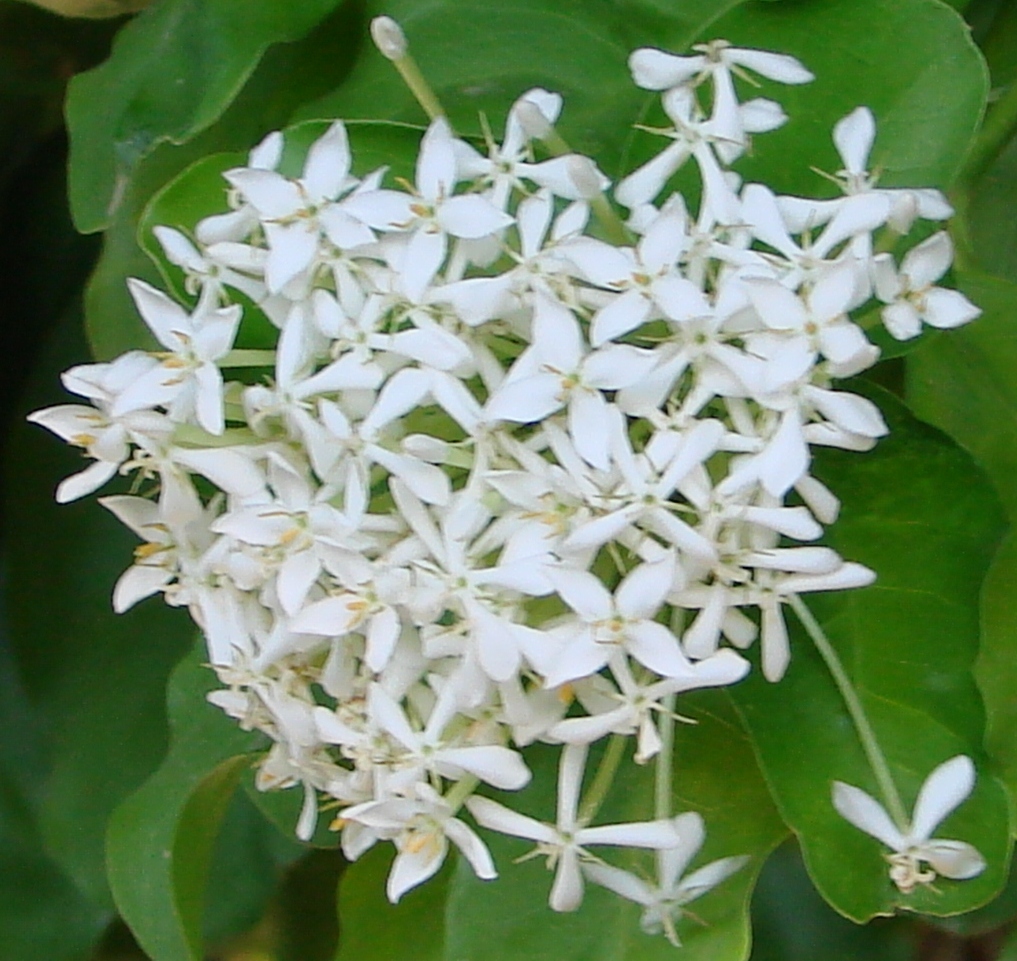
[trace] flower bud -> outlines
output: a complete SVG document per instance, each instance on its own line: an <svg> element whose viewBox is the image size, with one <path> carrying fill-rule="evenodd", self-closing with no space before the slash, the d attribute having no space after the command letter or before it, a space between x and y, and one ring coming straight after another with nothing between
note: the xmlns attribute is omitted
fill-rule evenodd
<svg viewBox="0 0 1017 961"><path fill-rule="evenodd" d="M404 32L395 20L387 16L378 16L372 20L370 27L371 36L376 46L383 56L392 61L402 60L406 55L408 46Z"/></svg>

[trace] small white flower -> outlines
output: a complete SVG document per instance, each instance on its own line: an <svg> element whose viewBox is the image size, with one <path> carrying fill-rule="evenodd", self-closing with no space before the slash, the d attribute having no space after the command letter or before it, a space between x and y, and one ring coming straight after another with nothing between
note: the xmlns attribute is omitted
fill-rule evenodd
<svg viewBox="0 0 1017 961"><path fill-rule="evenodd" d="M750 859L746 856L731 856L715 860L683 877L684 871L703 845L705 834L702 817L694 812L687 812L673 818L671 822L683 841L679 847L657 852L657 882L651 883L631 873L609 865L596 863L584 865L584 872L590 880L644 907L640 925L647 934L664 933L672 945L681 946L674 925L682 916L684 906L703 895L742 868Z"/></svg>
<svg viewBox="0 0 1017 961"><path fill-rule="evenodd" d="M547 824L513 811L490 799L474 796L465 803L472 815L483 826L501 833L537 841L536 854L547 855L549 867L556 871L549 902L552 910L564 912L576 910L581 904L584 891L581 862L593 858L584 847L597 844L646 848L657 850L677 847L682 842L671 822L664 820L588 827L578 816L579 795L587 754L586 745L568 745L562 750L559 775L557 824Z"/></svg>
<svg viewBox="0 0 1017 961"><path fill-rule="evenodd" d="M881 804L859 788L837 781L833 785L833 803L839 814L859 829L883 842L894 853L884 855L890 866L890 878L903 894L910 894L918 884L930 884L938 875L957 880L970 879L980 874L987 865L983 857L970 843L931 837L933 831L972 791L975 781L975 768L969 756L958 755L938 766L927 778L920 789L910 824L903 828L895 824Z"/></svg>

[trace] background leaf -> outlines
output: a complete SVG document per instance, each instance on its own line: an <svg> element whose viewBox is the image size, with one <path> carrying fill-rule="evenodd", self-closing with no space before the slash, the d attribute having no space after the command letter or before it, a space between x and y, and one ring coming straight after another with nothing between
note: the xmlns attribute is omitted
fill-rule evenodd
<svg viewBox="0 0 1017 961"><path fill-rule="evenodd" d="M70 177L71 204L77 226L85 233L105 228L123 200L126 187L140 161L162 141L184 143L218 119L244 86L269 45L297 40L332 11L340 0L304 0L299 4L282 0L163 0L144 11L122 29L107 62L75 78L68 93L67 114L72 146ZM341 78L343 68L341 60L331 66L333 83Z"/></svg>
<svg viewBox="0 0 1017 961"><path fill-rule="evenodd" d="M246 754L252 747L252 735L205 701L204 694L218 685L211 671L203 665L205 651L202 644L174 671L167 694L173 741L165 761L143 786L120 805L111 818L106 842L110 884L119 909L140 943L155 961L198 961L202 956L201 926L207 877L218 828L240 778L251 762Z"/></svg>

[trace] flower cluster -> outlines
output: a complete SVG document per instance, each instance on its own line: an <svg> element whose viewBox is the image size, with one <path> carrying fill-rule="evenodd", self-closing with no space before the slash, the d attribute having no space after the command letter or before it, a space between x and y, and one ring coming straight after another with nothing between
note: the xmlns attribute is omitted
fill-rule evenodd
<svg viewBox="0 0 1017 961"><path fill-rule="evenodd" d="M816 542L838 513L837 496L809 473L815 444L864 452L887 430L878 408L835 384L873 365L879 352L851 314L876 301L893 336L964 323L978 312L959 294L933 286L952 259L947 233L934 233L897 263L872 238L906 234L915 218L944 219L951 209L936 190L881 190L865 168L875 123L866 107L852 112L832 132L845 167L835 175L844 195L821 201L776 195L763 184L743 184L730 168L758 134L780 127L786 116L770 99L737 100L734 75L747 71L789 85L812 79L796 59L712 41L687 58L644 48L630 58L636 84L662 94L666 148L613 187L613 199L629 212L624 225L606 199L609 182L589 157L548 153L562 98L536 88L510 108L502 143L470 143L439 116L423 135L414 182L386 187L384 169L357 176L344 124L335 122L311 146L298 176L282 173L283 135L272 134L226 177L230 209L183 230L155 230L169 262L182 270L194 303L186 306L139 280L129 284L140 315L162 347L68 370L63 383L88 402L40 410L31 418L82 449L93 462L58 488L62 502L94 491L119 472L153 489L100 501L142 539L114 594L119 612L152 593L191 610L223 686L209 700L272 742L256 777L260 789L302 787L305 802L296 833L310 838L322 807L334 808L348 858L386 840L398 850L387 885L392 901L439 870L451 841L483 879L497 874L488 848L461 813L488 829L533 840L556 871L550 906L565 911L579 906L585 878L644 905L646 927L673 934L681 906L741 866L730 857L679 880L703 837L697 814L592 827L590 806L579 803L589 746L610 735L632 736L636 763L652 761L666 744L678 694L738 682L750 668L741 652L759 640L764 676L778 682L791 658L783 606L801 593L863 587L875 574ZM521 750L535 741L561 746L557 820L544 824L476 791L518 791L531 777ZM661 878L655 887L588 853L595 844L655 850ZM236 350L243 303L279 328L274 351ZM682 166L698 171L703 192L695 212L667 185Z"/></svg>

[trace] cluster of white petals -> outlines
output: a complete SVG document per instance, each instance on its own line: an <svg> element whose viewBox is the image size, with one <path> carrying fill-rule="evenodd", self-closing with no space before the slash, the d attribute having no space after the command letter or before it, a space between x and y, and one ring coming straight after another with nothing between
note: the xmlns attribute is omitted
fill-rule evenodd
<svg viewBox="0 0 1017 961"><path fill-rule="evenodd" d="M870 111L861 107L835 127L844 196L829 201L781 196L730 171L754 134L778 128L786 116L772 100L737 101L734 77L745 70L787 84L812 79L794 58L712 42L688 57L641 49L630 58L636 84L662 93L665 149L612 188L627 212L628 242L609 242L590 214L610 185L588 157L543 155L533 136L556 123L562 98L537 88L511 107L502 144L479 149L437 118L422 139L414 181L386 186L385 169L359 175L342 122L331 124L308 150L301 171L285 171L282 134L272 134L226 177L230 209L184 230L157 229L168 262L183 271L194 302L187 307L138 280L129 285L141 316L162 348L68 370L63 383L85 401L36 412L33 419L83 450L92 463L59 486L62 502L93 492L118 473L135 475L134 492L100 501L142 540L114 593L119 612L154 593L192 612L222 686L209 700L272 743L257 772L260 789L300 787L305 800L296 833L309 839L323 807L334 811L344 853L352 860L381 840L398 850L387 886L392 901L436 873L453 843L483 879L497 874L489 850L469 822L534 841L556 872L549 901L559 911L579 906L585 878L644 906L644 925L672 937L682 906L741 866L730 857L679 879L703 838L697 814L596 827L578 813L589 746L611 735L631 736L636 762L648 763L661 751L661 719L674 717L676 694L738 682L751 667L742 652L759 640L764 676L778 682L791 658L783 606L796 595L866 586L875 574L816 542L838 514L838 497L809 472L816 444L863 452L888 430L875 404L836 385L872 365L880 353L851 314L881 315L896 338L963 323L978 313L960 294L933 286L952 259L948 235L935 232L897 262L873 236L901 236L916 218L944 218L951 210L936 190L880 190L865 167L875 128ZM479 793L518 791L531 779L521 750L535 742L561 746L558 817L546 824ZM588 853L592 844L655 850L660 880L651 884ZM243 303L279 328L275 350L236 349ZM667 183L691 161L704 187L695 213ZM879 829L910 860L929 858L921 824L918 845Z"/></svg>

